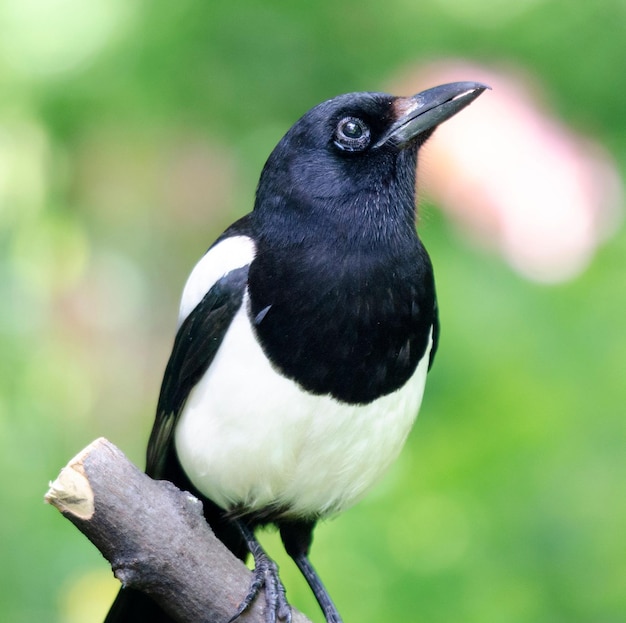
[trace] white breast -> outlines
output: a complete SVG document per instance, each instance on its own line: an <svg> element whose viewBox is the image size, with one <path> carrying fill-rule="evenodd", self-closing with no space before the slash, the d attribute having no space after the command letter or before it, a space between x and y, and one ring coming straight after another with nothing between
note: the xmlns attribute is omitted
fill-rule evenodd
<svg viewBox="0 0 626 623"><path fill-rule="evenodd" d="M412 377L402 388L365 406L343 404L328 396L317 396L304 392L296 383L281 376L272 368L255 338L247 316L247 295L241 310L237 313L211 366L190 394L176 430L176 449L183 468L199 491L224 508L241 505L251 509L260 509L269 505L288 508L293 515L323 515L344 509L360 498L382 474L399 453L420 407L427 371L430 345Z"/></svg>

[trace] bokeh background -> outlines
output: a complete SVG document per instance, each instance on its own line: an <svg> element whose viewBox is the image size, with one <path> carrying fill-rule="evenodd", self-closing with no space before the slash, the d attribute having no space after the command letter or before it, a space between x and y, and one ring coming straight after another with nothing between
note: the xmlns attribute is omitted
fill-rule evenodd
<svg viewBox="0 0 626 623"><path fill-rule="evenodd" d="M0 535L0 620L10 623L87 623L100 620L118 587L106 563L84 537L42 500L48 482L74 454L99 435L108 437L141 466L162 373L171 346L180 291L191 266L227 224L250 209L259 171L274 144L299 115L323 99L351 90L392 90L402 94L453 79L486 80L494 87L432 139L422 158L420 231L436 266L443 332L420 418L398 463L365 502L318 528L312 557L347 621L618 623L626 618L626 232L621 227L621 178L626 168L626 3L622 0L420 0L287 2L283 1L0 0ZM279 561L291 601L319 623L317 607L272 533L263 540Z"/></svg>

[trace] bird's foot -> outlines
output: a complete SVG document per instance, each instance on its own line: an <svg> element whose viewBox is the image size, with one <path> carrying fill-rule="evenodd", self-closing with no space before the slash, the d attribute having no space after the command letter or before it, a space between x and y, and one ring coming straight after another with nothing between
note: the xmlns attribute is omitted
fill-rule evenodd
<svg viewBox="0 0 626 623"><path fill-rule="evenodd" d="M260 592L264 588L265 598L265 623L276 623L280 621L291 623L291 610L285 592L285 588L278 575L278 565L263 552L254 556L254 569L248 592L239 606L235 614L227 623L232 623L242 615L250 606Z"/></svg>
<svg viewBox="0 0 626 623"><path fill-rule="evenodd" d="M278 567L268 556L264 554L255 557L255 567L252 580L247 594L243 600L234 616L228 622L233 622L250 607L263 588L266 602L265 619L266 623L276 623L280 621L287 623L291 623L291 608L286 598L286 592L278 574Z"/></svg>
<svg viewBox="0 0 626 623"><path fill-rule="evenodd" d="M286 598L286 592L278 573L278 567L274 561L270 559L256 539L252 531L244 524L240 522L239 527L254 558L255 566L251 583L247 594L241 603L237 611L228 623L232 623L250 607L263 588L266 602L265 613L265 623L276 623L280 621L286 623L291 623L291 608Z"/></svg>

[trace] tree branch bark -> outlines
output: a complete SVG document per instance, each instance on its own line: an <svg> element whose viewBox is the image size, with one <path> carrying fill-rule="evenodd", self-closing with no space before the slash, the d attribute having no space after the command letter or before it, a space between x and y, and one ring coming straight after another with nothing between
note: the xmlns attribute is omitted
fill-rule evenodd
<svg viewBox="0 0 626 623"><path fill-rule="evenodd" d="M67 464L45 495L45 501L54 506L90 540L110 563L116 577L126 586L146 592L180 623L198 623L206 621L228 621L248 591L252 573L214 535L204 518L200 501L187 492L182 492L169 482L153 480L132 464L118 448L103 437L90 444ZM248 611L241 616L240 623L264 623L265 602L261 595ZM293 623L310 623L302 614L293 611Z"/></svg>

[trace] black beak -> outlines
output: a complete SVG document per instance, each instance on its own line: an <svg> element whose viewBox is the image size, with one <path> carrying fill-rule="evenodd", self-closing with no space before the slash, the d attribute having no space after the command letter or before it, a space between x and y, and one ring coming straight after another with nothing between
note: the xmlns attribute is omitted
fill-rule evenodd
<svg viewBox="0 0 626 623"><path fill-rule="evenodd" d="M482 92L490 87L484 84L476 82L456 82L442 85L423 91L411 97L395 99L393 104L396 115L396 119L389 129L377 143L375 147L391 142L398 147L402 147L406 145L419 135L431 130L454 115L475 100Z"/></svg>

